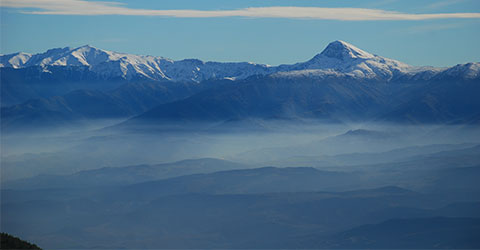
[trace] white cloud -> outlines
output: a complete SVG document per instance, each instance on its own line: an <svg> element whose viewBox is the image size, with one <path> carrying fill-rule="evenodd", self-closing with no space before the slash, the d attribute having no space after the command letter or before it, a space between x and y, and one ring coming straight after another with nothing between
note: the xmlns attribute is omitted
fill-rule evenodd
<svg viewBox="0 0 480 250"><path fill-rule="evenodd" d="M142 16L157 16L187 18L235 17L266 18L316 19L353 21L374 20L419 20L436 19L459 18L480 18L480 13L448 13L426 14L413 14L388 11L377 9L355 8L331 8L309 7L256 7L232 10L165 10L135 9L129 8L122 4L115 2L103 2L79 0L0 0L0 7L20 8L22 13L28 14L49 15L119 15Z"/></svg>

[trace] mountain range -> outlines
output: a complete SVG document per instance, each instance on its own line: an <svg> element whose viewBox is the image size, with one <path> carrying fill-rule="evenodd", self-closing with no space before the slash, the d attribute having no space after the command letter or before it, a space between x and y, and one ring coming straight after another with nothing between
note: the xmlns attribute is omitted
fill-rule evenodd
<svg viewBox="0 0 480 250"><path fill-rule="evenodd" d="M98 49L87 45L76 48L62 48L52 49L40 54L28 54L22 52L0 56L0 67L8 67L16 69L37 66L42 67L46 73L49 67L61 66L66 67L86 67L91 71L97 74L99 78L108 79L112 78L162 80L199 82L204 80L225 78L234 79L243 79L253 75L263 75L281 72L286 72L304 70L321 70L330 75L333 71L358 77L376 78L376 77L389 79L400 73L408 73L412 74L423 69L410 66L400 62L374 55L361 50L352 45L342 41L336 41L329 44L323 52L306 62L289 65L272 66L268 65L242 62L236 63L205 62L195 59L188 59L177 61L161 57L131 55ZM425 71L437 71L440 69L426 68Z"/></svg>
<svg viewBox="0 0 480 250"><path fill-rule="evenodd" d="M479 76L479 63L461 65L451 68L417 67L366 52L346 42L338 40L331 43L321 52L308 61L289 65L274 66L247 62L230 63L212 62L206 62L196 59L187 59L176 61L162 57L134 55L114 52L100 49L87 45L76 48L61 48L51 49L43 53L31 54L21 52L7 55L0 55L0 67L17 69L37 66L48 72L50 67L62 66L67 67L86 67L90 71L96 73L100 79L122 78L128 80L139 79L200 82L211 79L244 79L253 75L266 75L274 73L296 71L290 74L304 74L335 75L344 74L352 77L387 80L399 79L409 77L416 79L429 79L440 73L455 76L459 74L466 78L475 78Z"/></svg>
<svg viewBox="0 0 480 250"><path fill-rule="evenodd" d="M252 118L269 119L289 119L310 118L336 122L371 121L410 123L462 123L475 124L480 121L480 84L480 63L466 63L447 68L421 67L413 66L366 52L344 41L333 41L321 52L308 61L289 65L272 66L263 64L206 62L194 59L176 61L161 57L131 55L98 49L87 45L77 48L52 49L39 54L18 53L0 56L2 107L2 127L21 127L30 121L48 125L65 124L84 119L115 118L134 117L127 124L149 121L218 121L241 120Z"/></svg>

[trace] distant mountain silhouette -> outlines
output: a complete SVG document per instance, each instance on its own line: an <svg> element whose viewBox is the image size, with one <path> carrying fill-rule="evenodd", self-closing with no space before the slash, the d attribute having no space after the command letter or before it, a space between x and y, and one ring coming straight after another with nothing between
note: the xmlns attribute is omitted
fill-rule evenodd
<svg viewBox="0 0 480 250"><path fill-rule="evenodd" d="M41 249L36 245L23 240L19 238L6 233L0 233L1 242L0 244L0 248L3 249Z"/></svg>
<svg viewBox="0 0 480 250"><path fill-rule="evenodd" d="M175 162L152 165L141 165L122 167L109 167L91 170L82 171L69 175L41 175L30 178L17 180L10 182L6 182L3 187L18 189L67 188L106 186L127 185L144 182L171 178L186 175L205 173L210 173L218 171L223 171L248 168L250 166L229 161L211 158L203 158L201 159L192 159Z"/></svg>

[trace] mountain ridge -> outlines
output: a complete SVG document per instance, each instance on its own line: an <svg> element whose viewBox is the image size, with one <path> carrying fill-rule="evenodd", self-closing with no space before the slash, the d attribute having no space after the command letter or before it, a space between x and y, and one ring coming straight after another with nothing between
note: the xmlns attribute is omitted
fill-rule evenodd
<svg viewBox="0 0 480 250"><path fill-rule="evenodd" d="M249 119L294 119L303 118L339 122L356 122L373 121L377 122L475 124L479 121L478 83L480 79L480 62L461 64L448 68L416 67L366 52L344 41L333 41L321 52L308 61L289 65L272 66L250 63L231 63L205 62L195 59L175 61L161 57L131 55L102 50L89 46L70 48L53 49L41 54L30 55L22 53L0 56L0 66L2 81L2 107L2 125L24 124L28 119L37 118L52 123L80 118L133 117L128 123L170 121L223 121ZM96 103L108 104L111 108L99 117L94 104L88 110L76 104L91 102L92 98L89 93L97 93ZM73 96L68 93L84 89ZM128 88L120 88L121 84L128 84ZM109 84L111 89L105 88Z"/></svg>
<svg viewBox="0 0 480 250"><path fill-rule="evenodd" d="M316 74L329 74L336 72L358 78L377 79L387 81L403 75L413 76L425 71L442 72L449 68L419 67L413 66L391 59L369 53L341 40L337 40L328 44L324 50L307 61L293 64L284 64L276 66L246 62L219 62L209 61L205 62L197 59L174 60L159 56L137 55L116 52L100 49L87 45L76 48L67 47L51 49L43 53L31 54L21 52L4 55L0 55L0 68L12 68L16 69L35 66L39 66L48 71L48 67L57 66L87 66L90 70L99 74L105 78L118 77L129 80L138 79L199 82L210 79L244 79L253 75L267 75L282 72L287 72L307 70L319 70ZM474 62L471 75L478 76L479 64Z"/></svg>

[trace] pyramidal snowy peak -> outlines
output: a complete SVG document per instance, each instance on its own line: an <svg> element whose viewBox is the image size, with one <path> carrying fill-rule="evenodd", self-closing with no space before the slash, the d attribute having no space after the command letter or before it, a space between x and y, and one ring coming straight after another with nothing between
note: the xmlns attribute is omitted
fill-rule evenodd
<svg viewBox="0 0 480 250"><path fill-rule="evenodd" d="M401 75L409 74L415 71L416 67L411 66L401 62L368 53L346 42L338 40L331 43L320 53L307 62L295 64L290 67L290 70L286 70L277 74L280 76L298 76L302 75L315 76L344 75L358 78L362 78L384 80L390 80Z"/></svg>
<svg viewBox="0 0 480 250"><path fill-rule="evenodd" d="M339 60L347 60L357 58L370 59L375 57L375 56L356 47L346 42L339 40L338 40L329 44L320 55L324 57L333 58L335 58Z"/></svg>
<svg viewBox="0 0 480 250"><path fill-rule="evenodd" d="M401 62L372 54L362 50L346 42L338 40L330 43L323 51L307 61L290 65L271 66L260 64L241 62L235 63L205 62L195 59L188 59L176 61L163 57L145 56L120 53L99 49L88 45L76 48L63 48L51 49L43 53L36 54L18 53L0 56L0 67L21 68L35 66L45 68L47 72L49 67L86 67L104 79L120 77L127 80L138 79L177 81L189 81L198 82L209 79L243 79L253 75L270 75L284 77L307 76L315 76L320 77L338 75L360 78L388 81L400 77L417 75L425 71L429 72L421 74L421 77L430 77L447 69L414 67ZM478 62L469 67L466 71L470 77L478 75Z"/></svg>

